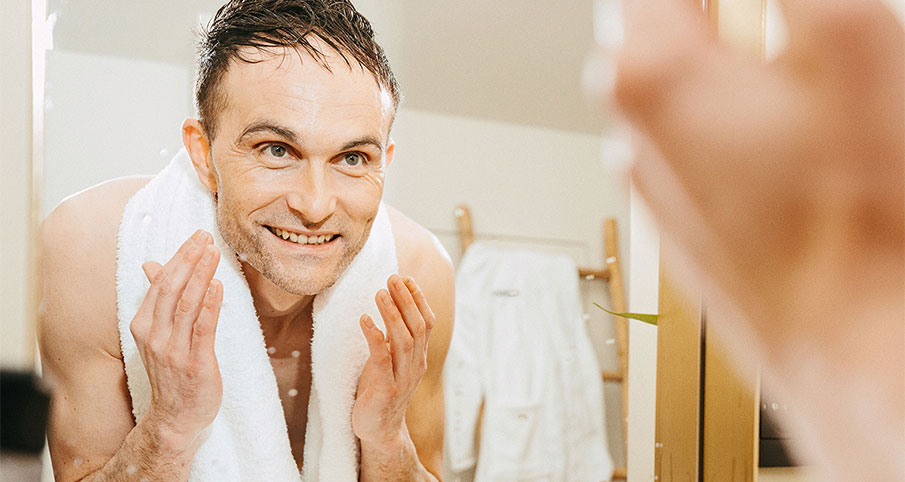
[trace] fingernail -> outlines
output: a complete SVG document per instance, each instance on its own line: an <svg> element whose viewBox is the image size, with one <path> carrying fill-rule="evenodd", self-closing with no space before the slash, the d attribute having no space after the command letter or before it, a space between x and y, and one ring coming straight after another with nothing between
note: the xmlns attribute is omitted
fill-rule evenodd
<svg viewBox="0 0 905 482"><path fill-rule="evenodd" d="M200 237L203 232L203 230L199 229L191 236L191 240L196 244L199 244Z"/></svg>
<svg viewBox="0 0 905 482"><path fill-rule="evenodd" d="M414 279L411 277L406 276L404 280L406 286L412 289L414 289L415 285Z"/></svg>
<svg viewBox="0 0 905 482"><path fill-rule="evenodd" d="M404 286L402 281L398 276L394 276L392 280L392 285L398 289L402 289Z"/></svg>
<svg viewBox="0 0 905 482"><path fill-rule="evenodd" d="M389 293L385 290L380 290L379 295L381 301L388 304L390 303L390 298Z"/></svg>
<svg viewBox="0 0 905 482"><path fill-rule="evenodd" d="M217 280L212 280L209 286L208 292L210 296L216 296L218 291L219 285L220 284L215 281Z"/></svg>

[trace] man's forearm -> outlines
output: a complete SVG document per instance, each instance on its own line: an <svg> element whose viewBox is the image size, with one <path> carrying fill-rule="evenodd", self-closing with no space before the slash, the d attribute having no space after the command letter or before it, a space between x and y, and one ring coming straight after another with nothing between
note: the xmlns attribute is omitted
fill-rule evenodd
<svg viewBox="0 0 905 482"><path fill-rule="evenodd" d="M119 451L99 470L83 478L81 482L112 482L121 481L140 482L163 481L186 481L199 444L197 440L185 441L167 432L158 424L144 416L129 433Z"/></svg>
<svg viewBox="0 0 905 482"><path fill-rule="evenodd" d="M361 465L360 482L391 481L428 481L435 482L440 479L431 473L420 463L413 441L406 430L395 439L384 443L372 443L361 441Z"/></svg>

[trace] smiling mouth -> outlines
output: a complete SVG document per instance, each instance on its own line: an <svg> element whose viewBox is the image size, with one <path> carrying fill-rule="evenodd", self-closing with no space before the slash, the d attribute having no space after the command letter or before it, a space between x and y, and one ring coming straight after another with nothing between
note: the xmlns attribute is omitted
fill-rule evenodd
<svg viewBox="0 0 905 482"><path fill-rule="evenodd" d="M272 232L276 236L281 238L287 241L302 245L309 245L314 246L329 243L340 236L337 234L315 235L309 236L284 230L280 228L266 226L268 230Z"/></svg>

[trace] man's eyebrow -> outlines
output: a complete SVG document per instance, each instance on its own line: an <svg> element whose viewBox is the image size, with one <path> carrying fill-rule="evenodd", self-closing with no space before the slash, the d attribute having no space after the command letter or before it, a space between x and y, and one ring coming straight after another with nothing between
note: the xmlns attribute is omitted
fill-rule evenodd
<svg viewBox="0 0 905 482"><path fill-rule="evenodd" d="M293 143L298 143L298 139L296 135L291 129L269 121L258 121L248 126L236 139L236 144L240 144L244 138L252 134L263 132L268 132L280 137Z"/></svg>
<svg viewBox="0 0 905 482"><path fill-rule="evenodd" d="M358 139L349 142L344 145L340 150L348 150L367 145L371 145L381 151L385 150L383 144L377 137L369 136L365 136Z"/></svg>

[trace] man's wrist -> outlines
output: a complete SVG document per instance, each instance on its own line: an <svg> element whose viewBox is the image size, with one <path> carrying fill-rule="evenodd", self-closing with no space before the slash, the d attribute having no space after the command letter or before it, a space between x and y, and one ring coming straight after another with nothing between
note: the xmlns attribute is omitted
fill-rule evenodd
<svg viewBox="0 0 905 482"><path fill-rule="evenodd" d="M136 424L140 429L143 436L156 453L166 456L176 456L185 455L192 457L199 445L199 433L190 433L177 429L162 419L154 415L153 411L149 410Z"/></svg>
<svg viewBox="0 0 905 482"><path fill-rule="evenodd" d="M404 423L399 429L377 434L360 439L363 452L366 448L382 454L395 454L403 451L406 446L412 442L407 429Z"/></svg>

